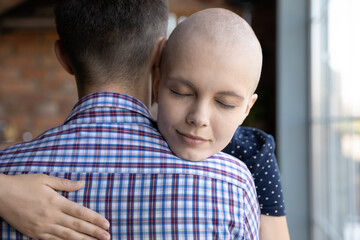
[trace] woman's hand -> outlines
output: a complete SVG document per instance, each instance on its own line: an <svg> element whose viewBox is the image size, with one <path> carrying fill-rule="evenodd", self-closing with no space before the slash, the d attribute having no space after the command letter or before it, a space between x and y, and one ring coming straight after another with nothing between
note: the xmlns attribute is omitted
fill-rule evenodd
<svg viewBox="0 0 360 240"><path fill-rule="evenodd" d="M0 217L16 229L31 238L45 239L110 239L110 234L106 231L109 227L109 222L99 214L91 210L69 200L57 193L55 190L69 192L78 190L82 188L84 183L39 174L19 175L11 176L0 174Z"/></svg>

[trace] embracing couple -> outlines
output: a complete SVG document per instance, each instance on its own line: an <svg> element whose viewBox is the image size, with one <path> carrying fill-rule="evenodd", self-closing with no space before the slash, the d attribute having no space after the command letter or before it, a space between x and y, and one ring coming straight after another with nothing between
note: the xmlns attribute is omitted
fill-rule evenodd
<svg viewBox="0 0 360 240"><path fill-rule="evenodd" d="M240 126L250 111L257 98L255 91L260 78L262 63L262 49L251 27L238 15L226 9L207 9L194 14L178 25L167 41L168 4L166 0L118 0L112 1L76 0L58 0L55 10L56 22L59 39L55 44L57 58L66 71L75 76L79 100L63 125L50 129L31 141L8 147L0 151L0 193L1 239L23 239L27 237L44 239L139 239L288 239L288 235L279 173L274 153L273 137L259 130ZM148 109L157 102L156 122Z"/></svg>

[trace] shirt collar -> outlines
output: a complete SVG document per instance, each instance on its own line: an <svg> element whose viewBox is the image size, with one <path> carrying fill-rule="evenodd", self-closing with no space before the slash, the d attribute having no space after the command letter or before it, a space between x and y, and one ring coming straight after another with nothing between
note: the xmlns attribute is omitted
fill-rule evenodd
<svg viewBox="0 0 360 240"><path fill-rule="evenodd" d="M87 95L82 98L77 102L72 111L68 117L65 122L66 123L70 121L77 115L83 112L89 111L89 110L98 108L115 108L119 110L124 110L133 112L141 115L147 118L152 122L154 121L151 113L147 107L143 103L131 96L124 94L111 92L107 92L103 91L104 92L98 92Z"/></svg>

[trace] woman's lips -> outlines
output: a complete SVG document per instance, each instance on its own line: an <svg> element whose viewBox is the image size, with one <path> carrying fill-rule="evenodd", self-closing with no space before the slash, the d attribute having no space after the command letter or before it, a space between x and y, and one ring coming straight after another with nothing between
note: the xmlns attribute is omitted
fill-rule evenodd
<svg viewBox="0 0 360 240"><path fill-rule="evenodd" d="M182 140L187 144L193 146L197 146L203 144L209 140L207 140L201 137L188 134L182 133L178 131L177 132Z"/></svg>

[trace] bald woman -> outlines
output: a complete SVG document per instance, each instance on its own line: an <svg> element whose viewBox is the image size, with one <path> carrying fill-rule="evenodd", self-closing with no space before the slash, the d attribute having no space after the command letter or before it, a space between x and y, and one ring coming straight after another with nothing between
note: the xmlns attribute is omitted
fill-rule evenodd
<svg viewBox="0 0 360 240"><path fill-rule="evenodd" d="M243 122L258 97L255 91L259 82L262 65L262 52L260 44L252 29L244 19L229 10L214 8L197 12L179 24L170 36L163 52L159 75L155 82L155 98L158 102L158 128L168 143L170 148L178 157L192 161L200 161L226 148L226 152L236 157L249 160L245 161L255 179L255 184L260 185L268 174L260 169L269 168L268 159L261 158L261 152L268 152L271 146L263 143L251 146L247 157L240 149L244 149L244 135L253 135L261 134L260 139L265 138L274 146L272 137L256 130L248 130L244 133L243 128L238 128ZM274 204L264 200L275 193L269 186L260 200L261 213L260 239L265 240L283 240L289 239L285 213L281 211L280 205L284 202L275 200L280 210L270 211L266 208L274 208ZM281 181L272 149L272 169L277 180L271 179L275 182ZM233 144L226 147L231 139ZM280 188L277 196L282 193ZM233 143L241 142L237 145Z"/></svg>

